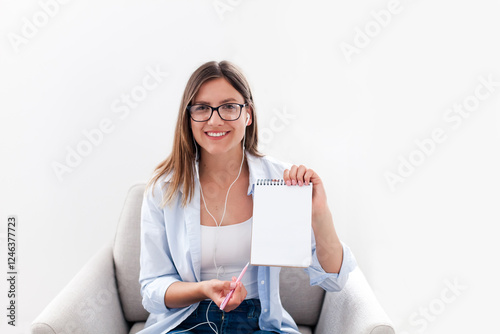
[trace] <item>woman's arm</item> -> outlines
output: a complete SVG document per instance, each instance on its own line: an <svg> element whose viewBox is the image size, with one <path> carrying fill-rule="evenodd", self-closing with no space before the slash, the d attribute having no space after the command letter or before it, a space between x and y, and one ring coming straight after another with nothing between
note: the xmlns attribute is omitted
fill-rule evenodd
<svg viewBox="0 0 500 334"><path fill-rule="evenodd" d="M161 191L158 186L155 190L155 198L149 192L144 196L141 211L141 234L140 271L139 283L141 284L141 294L143 298L143 305L149 313L162 313L168 308L179 308L188 306L208 298L213 300L219 307L231 288L236 287L235 291L224 310L230 311L236 308L244 299L247 293L245 287L240 283L235 286L236 277L233 282L214 280L196 283L183 282L175 267L171 254L167 251L169 247L166 235L166 225L162 209L160 209Z"/></svg>
<svg viewBox="0 0 500 334"><path fill-rule="evenodd" d="M176 282L170 285L165 294L165 305L169 308L178 308L185 307L206 299L212 299L219 308L230 290L235 288L235 290L229 301L224 309L227 312L231 311L238 307L245 298L247 294L247 291L241 282L235 283L237 277L233 277L232 282L213 279L213 280L198 282Z"/></svg>
<svg viewBox="0 0 500 334"><path fill-rule="evenodd" d="M300 185L313 183L312 206L312 226L316 242L316 251L318 259L323 269L328 273L339 273L342 264L343 256L343 248L335 230L332 216L327 203L326 193L320 178L312 169L308 169L302 165L298 166L294 165L289 169L285 169L283 178L287 185Z"/></svg>

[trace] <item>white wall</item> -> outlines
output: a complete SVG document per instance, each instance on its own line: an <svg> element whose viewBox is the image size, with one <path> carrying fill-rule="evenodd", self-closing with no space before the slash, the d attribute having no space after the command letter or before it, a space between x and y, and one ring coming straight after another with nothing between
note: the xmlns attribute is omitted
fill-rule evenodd
<svg viewBox="0 0 500 334"><path fill-rule="evenodd" d="M499 200L500 60L498 5L491 1L306 1L68 1L55 7L54 0L24 1L0 0L0 140L1 153L0 174L1 266L6 273L6 235L7 215L18 216L18 328L6 326L7 280L0 280L2 333L28 333L29 324L97 251L112 239L127 190L134 184L146 181L155 166L170 152L176 115L184 85L192 71L206 61L228 59L239 65L250 79L258 109L260 129L266 129L264 153L316 169L326 184L336 227L342 239L351 247L376 294L400 333L490 333L498 315L498 246L495 226L499 221ZM55 161L64 165L68 152L87 140L82 132L95 129L104 121L111 129L72 170L58 178L53 168ZM126 115L121 94L140 93L142 82L151 69L169 73ZM418 164L392 190L384 175L398 172L400 157ZM426 156L414 141L429 141L435 132L440 140ZM460 116L447 110L464 102L471 111ZM219 14L213 5L226 3L231 9ZM481 86L481 78L493 80L490 91ZM370 36L363 38L359 32L367 29ZM450 291L449 284L459 285Z"/></svg>

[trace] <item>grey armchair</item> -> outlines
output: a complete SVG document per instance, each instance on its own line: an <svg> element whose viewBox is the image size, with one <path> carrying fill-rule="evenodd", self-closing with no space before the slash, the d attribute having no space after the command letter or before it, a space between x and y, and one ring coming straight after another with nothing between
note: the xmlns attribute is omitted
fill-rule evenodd
<svg viewBox="0 0 500 334"><path fill-rule="evenodd" d="M114 240L101 249L80 271L32 323L30 331L34 334L75 333L132 334L143 328L148 313L143 307L138 280L140 268L139 264L140 246L140 213L145 184L138 184L130 188L122 211ZM283 268L280 277L280 293L283 305L299 326L301 333L378 334L395 334L392 324L376 299L359 267L350 274L348 282L341 292L325 292L320 287L310 287L308 277L302 269Z"/></svg>

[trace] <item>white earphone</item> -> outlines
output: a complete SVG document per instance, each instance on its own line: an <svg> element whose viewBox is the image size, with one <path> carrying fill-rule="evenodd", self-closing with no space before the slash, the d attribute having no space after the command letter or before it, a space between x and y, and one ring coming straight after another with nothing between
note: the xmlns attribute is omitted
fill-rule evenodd
<svg viewBox="0 0 500 334"><path fill-rule="evenodd" d="M247 114L247 120L246 124L248 127L249 124L250 116L251 115Z"/></svg>

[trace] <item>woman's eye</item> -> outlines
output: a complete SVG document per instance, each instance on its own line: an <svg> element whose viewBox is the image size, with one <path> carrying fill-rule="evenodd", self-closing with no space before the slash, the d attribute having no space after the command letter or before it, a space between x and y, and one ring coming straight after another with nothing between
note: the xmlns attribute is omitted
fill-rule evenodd
<svg viewBox="0 0 500 334"><path fill-rule="evenodd" d="M223 107L223 108L230 111L236 109L236 105L234 104L228 104Z"/></svg>
<svg viewBox="0 0 500 334"><path fill-rule="evenodd" d="M208 107L203 105L197 105L196 107L195 105L194 111L197 112L203 112L208 110Z"/></svg>

